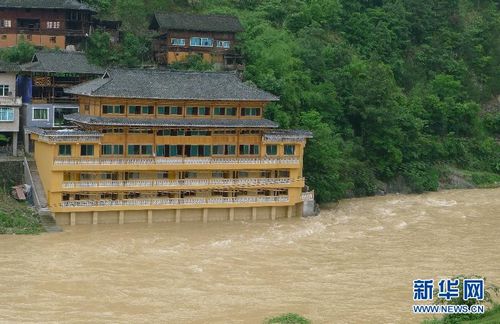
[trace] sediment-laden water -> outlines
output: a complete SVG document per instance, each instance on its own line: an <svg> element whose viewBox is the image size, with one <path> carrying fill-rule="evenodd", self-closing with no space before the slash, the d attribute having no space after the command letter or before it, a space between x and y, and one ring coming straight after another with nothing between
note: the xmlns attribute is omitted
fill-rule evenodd
<svg viewBox="0 0 500 324"><path fill-rule="evenodd" d="M146 225L106 225L67 227L63 233L34 236L0 236L0 322L155 323L261 323L264 318L286 312L300 313L318 323L397 323L418 322L426 316L412 314L412 280L419 278L442 278L460 274L478 274L487 277L488 281L500 284L500 189L446 191L419 195L400 195L344 200L335 208L323 210L320 216L314 218L259 222L162 224Z"/></svg>

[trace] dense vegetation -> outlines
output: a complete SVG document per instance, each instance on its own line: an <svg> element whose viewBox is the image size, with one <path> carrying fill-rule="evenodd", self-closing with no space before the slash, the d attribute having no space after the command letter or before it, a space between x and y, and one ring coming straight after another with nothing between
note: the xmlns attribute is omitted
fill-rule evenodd
<svg viewBox="0 0 500 324"><path fill-rule="evenodd" d="M267 108L266 117L279 122L282 126L314 130L315 138L308 143L305 159L305 174L309 185L316 190L318 201L332 201L346 196L369 195L388 189L386 184L405 183L415 192L436 190L449 170L462 170L483 184L498 182L500 171L500 122L499 103L496 99L500 92L500 5L493 0L189 0L86 0L101 11L100 16L123 20L121 44L110 45L109 34L97 32L92 35L86 44L91 61L100 64L132 67L151 64L151 38L155 36L148 30L148 18L155 10L231 14L239 16L246 30L241 36L240 49L246 60L245 79L281 97L281 101ZM194 59L175 68L211 69Z"/></svg>
<svg viewBox="0 0 500 324"><path fill-rule="evenodd" d="M36 234L42 232L43 229L35 212L28 207L26 203L19 202L10 197L8 193L3 190L0 190L0 234Z"/></svg>

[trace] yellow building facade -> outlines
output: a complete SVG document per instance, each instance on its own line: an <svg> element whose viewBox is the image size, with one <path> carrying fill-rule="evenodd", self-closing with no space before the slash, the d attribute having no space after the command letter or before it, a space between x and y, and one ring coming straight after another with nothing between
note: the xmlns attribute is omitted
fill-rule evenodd
<svg viewBox="0 0 500 324"><path fill-rule="evenodd" d="M272 95L242 82L233 73L182 72L143 70L117 70L106 73L105 77L66 90L79 96L80 113L66 116L77 128L61 130L30 129L35 145L34 156L50 209L59 225L142 222L153 223L162 222L275 219L302 215L304 201L313 199L312 193L304 192L305 185L302 170L304 149L309 132L297 130L279 130L274 122L263 119L266 104L279 99Z"/></svg>

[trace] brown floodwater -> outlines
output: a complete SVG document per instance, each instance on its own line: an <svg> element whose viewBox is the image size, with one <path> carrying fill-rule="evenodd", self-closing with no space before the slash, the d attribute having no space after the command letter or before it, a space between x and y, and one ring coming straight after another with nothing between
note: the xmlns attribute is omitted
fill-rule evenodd
<svg viewBox="0 0 500 324"><path fill-rule="evenodd" d="M444 278L459 274L476 274L484 276L492 283L500 284L500 189L457 190L417 195L396 195L346 200L331 209L323 209L320 216L313 218L258 222L191 223L151 225L103 225L67 227L63 233L28 236L0 236L0 322L145 323L261 323L264 318L287 312L299 313L318 323L395 323L418 322L429 316L412 314L412 280L420 278Z"/></svg>

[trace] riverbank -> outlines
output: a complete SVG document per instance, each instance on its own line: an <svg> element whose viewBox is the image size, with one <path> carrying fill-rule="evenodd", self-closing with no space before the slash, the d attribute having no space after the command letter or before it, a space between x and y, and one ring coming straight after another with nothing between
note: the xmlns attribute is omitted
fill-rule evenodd
<svg viewBox="0 0 500 324"><path fill-rule="evenodd" d="M19 202L14 199L7 193L1 190L0 191L0 234L38 234L44 231L36 212L31 208L30 208L26 202Z"/></svg>

